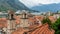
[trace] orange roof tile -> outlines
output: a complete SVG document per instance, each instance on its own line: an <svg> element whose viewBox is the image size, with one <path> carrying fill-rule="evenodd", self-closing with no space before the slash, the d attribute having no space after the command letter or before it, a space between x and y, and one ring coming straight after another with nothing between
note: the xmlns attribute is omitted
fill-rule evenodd
<svg viewBox="0 0 60 34"><path fill-rule="evenodd" d="M31 32L30 34L54 34L54 30L53 32L49 29L49 25L47 24L45 24L43 25L35 30L36 31Z"/></svg>
<svg viewBox="0 0 60 34"><path fill-rule="evenodd" d="M17 16L13 17L17 20L15 20L16 24L19 24L21 21L19 16Z"/></svg>
<svg viewBox="0 0 60 34"><path fill-rule="evenodd" d="M20 20L15 20L16 24L19 24L20 22Z"/></svg>
<svg viewBox="0 0 60 34"><path fill-rule="evenodd" d="M5 18L0 18L0 27L7 27L7 19Z"/></svg>
<svg viewBox="0 0 60 34"><path fill-rule="evenodd" d="M34 23L36 20L37 19L31 18L27 19L30 21L28 22Z"/></svg>
<svg viewBox="0 0 60 34"><path fill-rule="evenodd" d="M35 16L35 18L40 20L41 21L42 21L44 17L42 16Z"/></svg>
<svg viewBox="0 0 60 34"><path fill-rule="evenodd" d="M51 20L49 21L55 22L53 21L57 21L55 20L57 19L52 16L47 17Z"/></svg>

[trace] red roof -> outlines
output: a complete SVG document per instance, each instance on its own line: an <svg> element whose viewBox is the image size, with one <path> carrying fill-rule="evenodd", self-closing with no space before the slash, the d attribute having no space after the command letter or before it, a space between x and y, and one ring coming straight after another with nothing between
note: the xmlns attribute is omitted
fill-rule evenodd
<svg viewBox="0 0 60 34"><path fill-rule="evenodd" d="M56 20L57 19L53 17L55 16L51 16L47 17L49 18L51 22L55 22Z"/></svg>
<svg viewBox="0 0 60 34"><path fill-rule="evenodd" d="M5 27L7 27L7 19L5 18L0 18L0 28Z"/></svg>
<svg viewBox="0 0 60 34"><path fill-rule="evenodd" d="M42 21L44 17L42 16L36 16L33 18L40 19L38 20Z"/></svg>
<svg viewBox="0 0 60 34"><path fill-rule="evenodd" d="M54 34L55 31L54 30L50 30L49 27L49 25L47 24L45 24L41 26L29 34Z"/></svg>

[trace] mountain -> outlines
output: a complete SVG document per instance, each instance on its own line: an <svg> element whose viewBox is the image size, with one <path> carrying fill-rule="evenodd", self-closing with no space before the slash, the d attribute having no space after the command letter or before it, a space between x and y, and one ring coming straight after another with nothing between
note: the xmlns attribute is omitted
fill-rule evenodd
<svg viewBox="0 0 60 34"><path fill-rule="evenodd" d="M38 11L47 12L45 11L50 11L55 12L59 10L60 10L60 3L57 4L55 3L51 4L40 5L32 7L30 9Z"/></svg>
<svg viewBox="0 0 60 34"><path fill-rule="evenodd" d="M29 8L28 8L22 3L18 0L0 0L0 11L7 11L8 9L19 10L29 10Z"/></svg>

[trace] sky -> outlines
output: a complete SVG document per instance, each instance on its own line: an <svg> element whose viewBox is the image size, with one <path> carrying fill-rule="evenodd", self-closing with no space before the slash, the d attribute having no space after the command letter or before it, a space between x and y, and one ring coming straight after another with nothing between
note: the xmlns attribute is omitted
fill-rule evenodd
<svg viewBox="0 0 60 34"><path fill-rule="evenodd" d="M28 7L32 7L37 5L46 4L58 3L60 3L60 0L18 0L27 6Z"/></svg>

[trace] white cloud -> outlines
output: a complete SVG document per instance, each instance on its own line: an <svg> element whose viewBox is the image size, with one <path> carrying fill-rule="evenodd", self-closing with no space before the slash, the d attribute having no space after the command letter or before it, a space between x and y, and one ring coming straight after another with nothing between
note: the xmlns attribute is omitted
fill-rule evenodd
<svg viewBox="0 0 60 34"><path fill-rule="evenodd" d="M60 3L60 0L20 0L21 2L25 4L25 5L29 7L30 5L30 7L40 4L38 3L43 4L47 4L56 3Z"/></svg>

